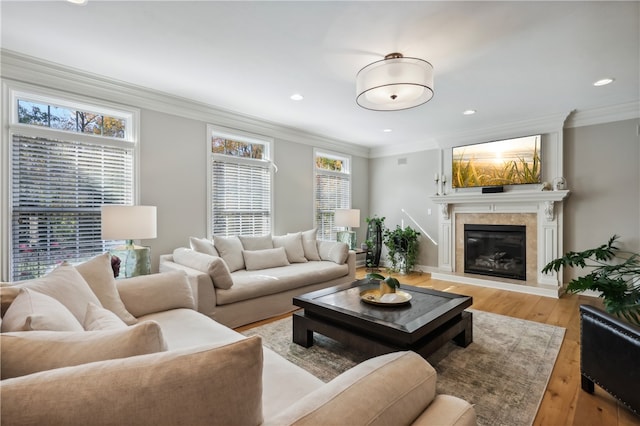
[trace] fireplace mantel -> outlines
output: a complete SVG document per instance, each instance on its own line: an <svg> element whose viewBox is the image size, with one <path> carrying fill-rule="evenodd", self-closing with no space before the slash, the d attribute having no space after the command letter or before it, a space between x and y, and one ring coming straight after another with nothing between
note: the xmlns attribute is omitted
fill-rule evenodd
<svg viewBox="0 0 640 426"><path fill-rule="evenodd" d="M562 290L562 280L555 271L544 275L541 270L546 264L557 257L562 251L562 202L570 194L568 190L543 191L538 190L515 190L501 193L487 193L460 191L445 195L430 196L431 201L439 207L439 220L438 271L431 273L433 277L447 280L548 296L558 297ZM534 222L537 252L534 266L537 273L535 277L528 277L526 284L518 283L511 280L492 279L456 271L456 216L465 213L488 215L499 213L517 215L525 213L535 214L537 218Z"/></svg>
<svg viewBox="0 0 640 426"><path fill-rule="evenodd" d="M556 190L554 191L514 191L498 193L480 193L476 192L456 193L445 195L432 196L431 199L434 203L441 205L441 215L448 219L449 214L449 205L462 204L480 204L492 206L499 204L537 204L544 203L545 213L548 220L553 220L554 208L554 203L562 200L569 195L569 190Z"/></svg>

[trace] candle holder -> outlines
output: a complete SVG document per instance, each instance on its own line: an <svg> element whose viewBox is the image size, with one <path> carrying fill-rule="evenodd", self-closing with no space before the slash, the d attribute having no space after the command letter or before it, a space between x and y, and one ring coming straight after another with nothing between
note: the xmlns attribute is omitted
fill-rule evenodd
<svg viewBox="0 0 640 426"><path fill-rule="evenodd" d="M446 195L446 183L447 179L445 174L443 174L441 179L442 185L442 195Z"/></svg>
<svg viewBox="0 0 640 426"><path fill-rule="evenodd" d="M434 179L434 180L436 187L436 194L434 195L438 196L440 195L439 190L439 174L436 173Z"/></svg>

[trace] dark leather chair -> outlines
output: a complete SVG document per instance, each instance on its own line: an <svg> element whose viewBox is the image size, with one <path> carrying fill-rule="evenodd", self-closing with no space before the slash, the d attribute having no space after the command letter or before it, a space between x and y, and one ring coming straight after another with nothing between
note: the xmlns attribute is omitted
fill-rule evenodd
<svg viewBox="0 0 640 426"><path fill-rule="evenodd" d="M638 415L640 415L640 328L611 315L600 309L586 305L580 305L581 339L580 351L581 357L581 385L583 390L590 393L594 393L594 383L601 387Z"/></svg>

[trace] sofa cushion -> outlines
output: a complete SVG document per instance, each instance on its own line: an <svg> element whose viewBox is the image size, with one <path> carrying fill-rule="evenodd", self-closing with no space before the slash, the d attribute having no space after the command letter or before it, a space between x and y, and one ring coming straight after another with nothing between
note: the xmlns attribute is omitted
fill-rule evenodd
<svg viewBox="0 0 640 426"><path fill-rule="evenodd" d="M305 396L275 418L266 419L265 425L317 425L336 424L337 418L341 424L384 425L394 424L401 425L409 425L416 419L435 397L436 387L436 373L432 366L420 356L412 352L396 352L370 359L349 370L317 390Z"/></svg>
<svg viewBox="0 0 640 426"><path fill-rule="evenodd" d="M294 263L287 266L265 269L258 271L252 271L242 270L232 273L234 284L229 290L216 289L216 305L222 305L282 292L306 286L336 279L346 276L349 272L347 264L339 265L332 262L322 261L318 262Z"/></svg>
<svg viewBox="0 0 640 426"><path fill-rule="evenodd" d="M243 246L244 250L261 250L270 249L274 248L273 242L271 234L260 236L238 236Z"/></svg>
<svg viewBox="0 0 640 426"><path fill-rule="evenodd" d="M99 300L103 307L113 312L128 325L136 324L136 318L127 311L117 291L111 263L111 257L109 253L105 253L95 257L90 260L75 266L75 267L87 283Z"/></svg>
<svg viewBox="0 0 640 426"><path fill-rule="evenodd" d="M318 241L318 248L319 254L322 260L331 261L335 263L340 265L345 263L348 257L349 252L349 248L347 244L342 242L322 241Z"/></svg>
<svg viewBox="0 0 640 426"><path fill-rule="evenodd" d="M4 315L1 327L2 332L39 330L62 331L84 331L84 329L73 314L61 303L52 297L42 294L27 288L22 288L17 296Z"/></svg>
<svg viewBox="0 0 640 426"><path fill-rule="evenodd" d="M181 308L195 309L195 300L186 274L182 271L172 271L138 276L118 281L117 286L127 310L137 317L152 313Z"/></svg>
<svg viewBox="0 0 640 426"><path fill-rule="evenodd" d="M126 328L127 324L114 313L107 309L99 307L93 303L89 303L87 307L87 311L83 325L83 328L87 331L118 329Z"/></svg>
<svg viewBox="0 0 640 426"><path fill-rule="evenodd" d="M22 288L28 288L49 296L57 300L67 307L71 313L75 316L79 323L83 325L87 304L90 302L102 307L102 304L82 276L75 267L65 262L43 277L32 280L24 281L16 283L15 285Z"/></svg>
<svg viewBox="0 0 640 426"><path fill-rule="evenodd" d="M318 252L317 239L317 227L312 229L301 233L304 253L305 258L310 261L318 261L322 260Z"/></svg>
<svg viewBox="0 0 640 426"><path fill-rule="evenodd" d="M156 322L148 321L129 327L125 327L117 330L69 332L38 331L6 333L0 335L1 376L3 380L46 370L104 360L165 351L166 347L160 326Z"/></svg>
<svg viewBox="0 0 640 426"><path fill-rule="evenodd" d="M201 253L207 254L213 256L220 256L212 241L208 239L194 237L190 237L189 242L190 240L190 248L195 251Z"/></svg>
<svg viewBox="0 0 640 426"><path fill-rule="evenodd" d="M214 236L214 244L220 255L226 263L230 271L233 272L237 270L244 269L244 259L242 253L243 247L241 241L237 236L223 237Z"/></svg>
<svg viewBox="0 0 640 426"><path fill-rule="evenodd" d="M289 263L286 252L284 247L259 250L244 250L243 253L246 271L260 270L289 265Z"/></svg>
<svg viewBox="0 0 640 426"><path fill-rule="evenodd" d="M303 263L308 261L304 254L304 250L302 242L302 237L300 232L296 233L281 236L274 236L273 241L274 247L284 247L287 255L288 261L291 263Z"/></svg>
<svg viewBox="0 0 640 426"><path fill-rule="evenodd" d="M200 425L207 424L236 425L257 425L262 423L262 346L259 338L250 338L219 348L202 347L112 360L47 371L2 381L0 387L3 423L9 424L140 425Z"/></svg>
<svg viewBox="0 0 640 426"><path fill-rule="evenodd" d="M176 263L207 273L211 278L215 287L226 289L231 287L233 283L228 266L222 258L202 253L186 248L176 248L173 253L173 259Z"/></svg>

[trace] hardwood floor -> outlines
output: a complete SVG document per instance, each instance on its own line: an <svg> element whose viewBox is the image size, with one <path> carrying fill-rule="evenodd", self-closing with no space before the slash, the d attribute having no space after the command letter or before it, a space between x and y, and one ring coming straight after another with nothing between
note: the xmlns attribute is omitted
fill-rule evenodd
<svg viewBox="0 0 640 426"><path fill-rule="evenodd" d="M574 295L566 295L558 299L512 292L431 279L429 274L413 273L408 275L395 275L403 283L472 296L474 301L472 307L473 309L564 327L566 331L563 343L533 426L562 426L566 425L585 426L590 425L615 426L640 425L640 418L634 414L597 386L593 396L581 390L579 364L580 366L579 345L580 331L578 305L583 304L601 306L599 299ZM359 268L356 273L356 278L363 278L366 273L365 268ZM252 324L238 330L243 330L258 324Z"/></svg>

